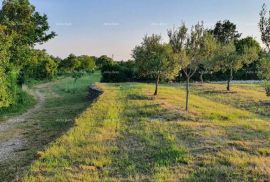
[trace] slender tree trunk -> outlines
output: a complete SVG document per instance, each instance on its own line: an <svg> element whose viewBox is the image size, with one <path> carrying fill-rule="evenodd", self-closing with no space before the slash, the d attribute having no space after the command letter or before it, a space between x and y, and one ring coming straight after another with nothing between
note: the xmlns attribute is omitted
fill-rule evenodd
<svg viewBox="0 0 270 182"><path fill-rule="evenodd" d="M186 112L190 111L189 110L189 85L190 79L191 78L187 77L186 82Z"/></svg>
<svg viewBox="0 0 270 182"><path fill-rule="evenodd" d="M204 82L203 77L204 73L202 71L200 74L200 79L202 85Z"/></svg>
<svg viewBox="0 0 270 182"><path fill-rule="evenodd" d="M230 73L227 84L227 91L231 91L231 85L230 84L233 78L233 71L234 70L230 69Z"/></svg>
<svg viewBox="0 0 270 182"><path fill-rule="evenodd" d="M155 89L154 96L158 95L158 88L160 77L160 75L158 75L156 81L156 85Z"/></svg>

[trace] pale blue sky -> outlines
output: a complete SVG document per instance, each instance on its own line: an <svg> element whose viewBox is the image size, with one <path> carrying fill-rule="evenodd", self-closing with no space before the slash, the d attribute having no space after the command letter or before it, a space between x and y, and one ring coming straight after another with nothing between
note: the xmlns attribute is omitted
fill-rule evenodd
<svg viewBox="0 0 270 182"><path fill-rule="evenodd" d="M239 32L242 32L244 36L250 35L260 40L260 36L258 28L259 12L264 1L270 8L270 1L260 0L75 0L29 0L36 6L37 10L48 15L51 27L58 35L56 38L43 45L37 47L47 49L48 52L56 56L65 57L72 52L78 55L85 54L99 56L104 54L113 55L118 60L131 58L131 51L136 45L140 43L144 35L155 33L163 35L163 40L167 41L167 29L180 25L183 20L187 25L191 25L203 20L207 27L212 27L219 20L228 19L237 24Z"/></svg>

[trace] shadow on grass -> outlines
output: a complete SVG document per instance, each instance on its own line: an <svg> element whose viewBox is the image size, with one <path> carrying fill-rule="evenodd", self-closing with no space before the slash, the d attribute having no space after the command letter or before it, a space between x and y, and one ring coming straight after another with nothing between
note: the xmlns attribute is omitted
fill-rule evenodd
<svg viewBox="0 0 270 182"><path fill-rule="evenodd" d="M233 94L238 93L236 91L232 91L220 90L205 90L201 92L203 93L201 94L225 94L223 95L229 94Z"/></svg>
<svg viewBox="0 0 270 182"><path fill-rule="evenodd" d="M154 96L151 97L151 96L142 95L138 94L129 94L127 97L127 99L132 100L154 100Z"/></svg>
<svg viewBox="0 0 270 182"><path fill-rule="evenodd" d="M164 133L154 126L153 118L163 117L168 111L160 107L160 105L153 102L144 95L134 95L128 95L125 97L126 101L125 110L123 117L125 122L121 124L126 126L120 131L121 137L120 136L116 142L119 149L113 154L113 167L111 172L111 176L117 175L124 179L139 178L139 180L150 180L155 174L157 168L164 167L168 167L176 165L184 165L188 163L187 152L184 148L178 145L167 137L167 133ZM140 102L138 103L138 98Z"/></svg>

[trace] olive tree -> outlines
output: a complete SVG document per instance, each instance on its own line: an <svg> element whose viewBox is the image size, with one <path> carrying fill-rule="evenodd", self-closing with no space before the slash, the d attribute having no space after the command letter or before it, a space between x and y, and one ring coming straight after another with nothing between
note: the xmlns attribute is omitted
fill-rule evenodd
<svg viewBox="0 0 270 182"><path fill-rule="evenodd" d="M266 95L269 96L270 96L270 88L269 84L270 78L270 55L268 54L264 55L263 55L259 62L258 67L258 76L261 78L266 80L265 88L266 92Z"/></svg>
<svg viewBox="0 0 270 182"><path fill-rule="evenodd" d="M259 61L258 68L258 74L262 79L266 79L268 83L270 80L270 53L269 55L270 47L270 13L267 9L266 4L263 4L262 9L260 13L260 17L259 26L261 34L261 39L264 44L265 44L266 48L265 52L262 55ZM267 96L270 96L270 86L267 86L266 84L266 92Z"/></svg>
<svg viewBox="0 0 270 182"><path fill-rule="evenodd" d="M189 107L189 102L190 84L190 80L196 72L201 64L205 64L207 59L212 55L216 47L216 42L214 37L206 31L204 29L203 23L199 23L191 28L190 33L188 32L188 28L183 24L177 29L169 30L168 33L170 44L173 48L174 56L181 66L183 71L186 78L186 110L188 113Z"/></svg>
<svg viewBox="0 0 270 182"><path fill-rule="evenodd" d="M138 68L138 73L142 76L147 76L152 78L155 79L155 90L154 95L158 95L158 89L159 83L161 79L173 79L178 73L180 68L178 63L174 58L172 49L170 45L161 43L161 36L153 34L153 35L149 36L145 36L142 43L133 50L133 57Z"/></svg>
<svg viewBox="0 0 270 182"><path fill-rule="evenodd" d="M213 59L213 67L215 71L221 71L225 73L228 73L227 86L227 91L231 91L231 84L230 84L233 79L233 73L243 68L244 65L247 65L257 60L260 51L260 47L257 41L251 37L246 37L248 38L241 39L237 41L232 41L229 43L225 43L227 44L220 43L218 48Z"/></svg>

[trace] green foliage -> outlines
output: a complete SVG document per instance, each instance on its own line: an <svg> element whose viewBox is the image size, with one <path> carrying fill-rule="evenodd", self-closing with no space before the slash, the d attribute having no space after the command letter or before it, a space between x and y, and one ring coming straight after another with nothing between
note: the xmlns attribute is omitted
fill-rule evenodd
<svg viewBox="0 0 270 182"><path fill-rule="evenodd" d="M48 32L50 27L49 28L47 17L46 15L41 15L35 11L35 7L27 0L3 0L0 12L0 60L1 58L0 67L0 75L1 79L0 94L0 107L7 107L18 102L20 98L18 92L17 79L19 78L19 83L23 83L25 76L42 79L45 78L51 78L55 75L56 65L50 60L43 57L41 62L39 57L33 49L33 46L38 43L40 44L47 41L55 36L55 32ZM19 77L19 72L21 73Z"/></svg>
<svg viewBox="0 0 270 182"><path fill-rule="evenodd" d="M223 22L220 21L216 23L215 28L212 30L209 31L214 35L217 40L223 44L227 44L240 38L241 36L241 35L236 29L236 25L228 20L224 20Z"/></svg>
<svg viewBox="0 0 270 182"><path fill-rule="evenodd" d="M138 74L141 76L148 76L156 79L156 89L154 95L157 95L158 90L158 86L160 79L169 79L167 80L174 79L177 75L179 71L180 67L180 66L178 62L175 58L173 54L173 50L171 46L166 44L162 44L161 41L161 36L152 34L154 35L150 36L145 36L141 45L136 47L133 51L133 57L135 60L136 65L138 69Z"/></svg>
<svg viewBox="0 0 270 182"><path fill-rule="evenodd" d="M170 41L170 43L173 48L175 56L180 63L188 79L190 79L194 73L198 69L199 65L206 64L204 65L209 65L208 59L214 54L215 50L216 52L217 44L216 39L209 33L204 30L203 23L199 23L191 29L190 36L188 33L188 28L183 24L176 30L168 30L168 34Z"/></svg>
<svg viewBox="0 0 270 182"><path fill-rule="evenodd" d="M245 38L247 39L242 39L236 43L232 42L224 45L220 45L218 50L217 50L215 58L216 63L215 61L217 67L215 67L216 69L221 70L225 72L229 70L232 70L237 71L243 67L245 65L247 65L257 60L260 49L259 48L257 42L254 44L250 44L249 39L251 38ZM251 40L254 41L256 40Z"/></svg>
<svg viewBox="0 0 270 182"><path fill-rule="evenodd" d="M86 55L82 55L84 56L79 56L78 59L80 63L80 65L78 69L81 70L85 71L90 73L94 71L96 67L95 60L94 58Z"/></svg>
<svg viewBox="0 0 270 182"><path fill-rule="evenodd" d="M266 80L267 81L265 85L265 89L267 97L268 96L270 96L270 87L269 83L270 79L270 57L269 53L267 54L263 54L260 59L259 61L258 68L259 72L258 70L258 76L261 78Z"/></svg>
<svg viewBox="0 0 270 182"><path fill-rule="evenodd" d="M42 43L47 41L52 38L56 35L53 31L48 33L49 29L48 20L46 15L40 15L40 13L36 11L34 6L30 4L29 0L4 0L2 6L0 13L0 20L1 24L7 26L9 32L15 32L16 36L15 40L16 46L21 45L29 45L31 46L37 43Z"/></svg>
<svg viewBox="0 0 270 182"><path fill-rule="evenodd" d="M248 35L248 37L238 40L237 40L235 44L237 52L240 53L245 54L245 52L246 52L248 48L253 48L255 52L255 53L259 54L262 51L261 48L260 44L254 39L256 38L250 37Z"/></svg>
<svg viewBox="0 0 270 182"><path fill-rule="evenodd" d="M29 59L27 63L23 68L21 71L20 80L21 83L24 83L26 81L31 79L36 80L51 80L56 76L57 72L57 63L44 51L36 50L32 50L31 55L31 59Z"/></svg>
<svg viewBox="0 0 270 182"><path fill-rule="evenodd" d="M8 107L11 104L15 102L15 98L11 97L15 95L16 95L14 88L16 85L16 82L14 86L13 74L13 70L12 70L10 65L9 64L10 55L9 51L13 37L6 35L6 27L4 26L0 26L0 84L0 108L4 107Z"/></svg>
<svg viewBox="0 0 270 182"><path fill-rule="evenodd" d="M61 73L68 74L73 74L73 72L86 72L91 73L95 71L96 67L95 61L94 58L86 55L78 56L78 57L73 54L70 54L68 57L62 60L58 60L59 64L59 70Z"/></svg>
<svg viewBox="0 0 270 182"><path fill-rule="evenodd" d="M80 65L81 64L79 60L74 54L70 54L69 56L60 62L59 67L59 68L62 72L71 73L76 70L79 69Z"/></svg>
<svg viewBox="0 0 270 182"><path fill-rule="evenodd" d="M74 78L74 79L75 84L77 80L81 78L85 75L85 72L83 71L74 71L72 74L72 78Z"/></svg>
<svg viewBox="0 0 270 182"><path fill-rule="evenodd" d="M176 60L181 64L182 70L185 75L186 79L186 110L188 113L189 101L189 82L190 80L201 66L209 64L207 60L211 57L216 50L217 44L215 38L210 34L204 30L203 23L199 23L192 27L189 35L188 33L188 29L183 23L178 30L172 30L168 31L168 35L170 40L170 44L173 49L173 54Z"/></svg>
<svg viewBox="0 0 270 182"><path fill-rule="evenodd" d="M4 107L0 108L0 118L12 115L19 114L23 114L21 113L25 112L35 104L35 102L34 98L25 92L20 88L17 88L17 96L16 94L17 100L13 104L8 107Z"/></svg>
<svg viewBox="0 0 270 182"><path fill-rule="evenodd" d="M105 55L104 55L100 56L100 57L96 59L96 65L98 68L102 68L104 65L108 65L113 63L113 59Z"/></svg>
<svg viewBox="0 0 270 182"><path fill-rule="evenodd" d="M258 68L259 71L258 74L262 79L267 79L265 80L270 81L270 55L268 54L264 54L259 61Z"/></svg>
<svg viewBox="0 0 270 182"><path fill-rule="evenodd" d="M18 66L22 66L26 64L28 59L30 59L31 51L32 47L37 43L41 44L42 43L47 41L52 38L56 35L53 31L48 33L49 27L47 17L46 15L41 15L35 11L35 7L27 0L4 0L2 6L0 13L0 24L7 26L7 33L14 36L12 46L10 50L12 55L10 62L15 64Z"/></svg>
<svg viewBox="0 0 270 182"><path fill-rule="evenodd" d="M102 73L102 82L128 82L137 80L136 68L135 61L132 61L130 60L126 62L122 61L123 62L115 62L107 64L104 64L101 69Z"/></svg>
<svg viewBox="0 0 270 182"><path fill-rule="evenodd" d="M252 63L258 59L261 49L258 42L254 39L252 37L248 37L239 40L233 39L229 42L227 41L223 42L219 42L219 45L217 51L215 52L215 56L213 56L212 64L214 72L215 71L221 71L224 73L229 73L228 78L227 90L230 91L230 82L233 78L233 72L235 72L241 69L246 65L248 65Z"/></svg>
<svg viewBox="0 0 270 182"><path fill-rule="evenodd" d="M137 46L133 51L133 56L135 60L136 66L138 67L138 71L141 76L149 76L155 78L159 77L158 76L162 79L172 79L177 75L179 68L179 63L178 65L174 58L173 60L172 54L172 50L170 46L161 43L161 36L157 35L154 35L150 36L146 36L140 46Z"/></svg>

